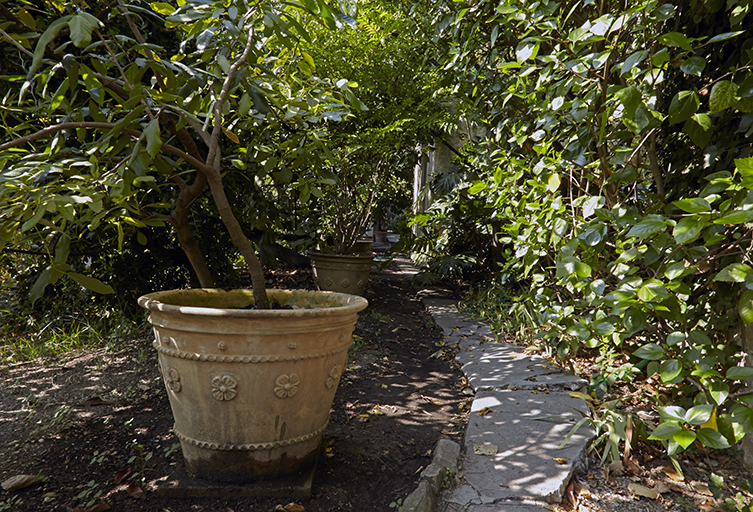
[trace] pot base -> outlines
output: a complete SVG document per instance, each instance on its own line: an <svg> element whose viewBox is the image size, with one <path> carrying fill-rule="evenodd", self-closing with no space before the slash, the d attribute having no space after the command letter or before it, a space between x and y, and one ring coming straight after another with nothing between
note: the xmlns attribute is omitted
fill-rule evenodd
<svg viewBox="0 0 753 512"><path fill-rule="evenodd" d="M156 492L159 497L170 498L219 498L224 499L258 497L275 497L295 499L311 497L313 482L318 461L314 461L313 464L297 473L272 480L261 480L244 484L237 484L225 483L203 480L189 474L184 467L178 466L168 479L160 484Z"/></svg>

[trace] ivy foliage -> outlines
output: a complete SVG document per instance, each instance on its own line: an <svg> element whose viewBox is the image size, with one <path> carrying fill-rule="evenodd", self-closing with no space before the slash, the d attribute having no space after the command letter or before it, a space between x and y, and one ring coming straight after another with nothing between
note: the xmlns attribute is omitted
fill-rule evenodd
<svg viewBox="0 0 753 512"><path fill-rule="evenodd" d="M518 312L564 361L580 350L599 350L600 373L591 380L594 394L601 398L615 380L656 379L663 393L654 401L661 418L646 434L663 443L672 456L697 443L714 448L728 448L753 429L752 397L741 386L753 373L745 364L740 335L753 320L753 262L750 254L753 213L753 3L747 1L579 1L444 2L435 9L438 49L455 95L486 130L486 136L466 150L466 171L450 193L420 220L437 242L462 236L462 226L444 205L460 207L466 197L489 215L473 215L474 232L484 233L503 255L493 262L499 291L518 300L497 304L497 311ZM625 432L622 416L622 436L603 432L610 455ZM436 258L454 256L438 247Z"/></svg>

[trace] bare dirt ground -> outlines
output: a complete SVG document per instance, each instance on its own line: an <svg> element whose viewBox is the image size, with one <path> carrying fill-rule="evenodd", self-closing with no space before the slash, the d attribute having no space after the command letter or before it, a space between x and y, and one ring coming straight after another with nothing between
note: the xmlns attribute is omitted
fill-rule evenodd
<svg viewBox="0 0 753 512"><path fill-rule="evenodd" d="M57 360L27 362L0 369L0 481L22 474L42 476L43 481L11 493L0 490L0 510L37 511L89 511L110 510L155 512L272 511L292 502L287 498L199 499L170 499L157 496L156 487L183 464L180 448L172 432L171 412L151 343L150 332L119 352L93 350ZM450 362L432 357L443 337L408 282L374 277L366 293L371 305L360 315L355 332L354 344L332 408L311 498L296 500L307 512L389 510L389 503L405 497L414 490L420 470L431 462L431 452L441 435L460 441L464 428L466 408L459 405L467 400L461 375ZM271 277L272 284L287 287L312 288L310 273L301 272Z"/></svg>

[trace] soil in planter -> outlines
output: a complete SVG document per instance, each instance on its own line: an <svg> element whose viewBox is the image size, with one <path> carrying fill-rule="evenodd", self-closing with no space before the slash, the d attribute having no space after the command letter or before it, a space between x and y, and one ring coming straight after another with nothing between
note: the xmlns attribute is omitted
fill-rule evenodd
<svg viewBox="0 0 753 512"><path fill-rule="evenodd" d="M45 481L14 492L0 491L0 510L38 511L55 510L105 510L105 502L114 510L161 512L272 511L293 501L284 499L169 499L156 496L156 485L183 463L179 445L171 432L172 417L151 344L151 332L119 352L88 351L63 360L22 363L0 369L0 481L19 474L43 475ZM460 442L471 400L461 392L466 384L451 361L434 357L443 338L408 282L385 280L373 275L366 296L371 305L359 316L354 341L333 407L311 499L296 500L307 512L391 510L388 504L414 491L420 470L431 462L431 451L441 435ZM292 272L277 271L267 275L270 286L315 289L309 272L299 270Z"/></svg>

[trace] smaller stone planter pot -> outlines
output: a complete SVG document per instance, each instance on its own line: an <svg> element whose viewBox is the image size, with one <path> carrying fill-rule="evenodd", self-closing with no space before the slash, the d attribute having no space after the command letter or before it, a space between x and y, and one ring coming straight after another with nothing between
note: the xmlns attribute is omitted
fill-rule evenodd
<svg viewBox="0 0 753 512"><path fill-rule="evenodd" d="M363 296L368 281L373 261L373 253L347 255L327 254L309 251L308 254L311 260L314 276L320 290L332 291Z"/></svg>
<svg viewBox="0 0 753 512"><path fill-rule="evenodd" d="M180 441L188 470L199 479L240 484L297 473L314 463L339 380L347 361L347 353L358 312L367 306L367 300L354 295L296 290L268 290L269 298L294 309L257 310L248 308L253 302L252 290L189 289L153 293L139 298L139 304L150 311L149 322L153 324L160 368L175 421L174 431Z"/></svg>
<svg viewBox="0 0 753 512"><path fill-rule="evenodd" d="M360 239L356 241L353 247L352 252L356 254L372 254L372 248L373 240L365 238L364 239Z"/></svg>

